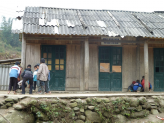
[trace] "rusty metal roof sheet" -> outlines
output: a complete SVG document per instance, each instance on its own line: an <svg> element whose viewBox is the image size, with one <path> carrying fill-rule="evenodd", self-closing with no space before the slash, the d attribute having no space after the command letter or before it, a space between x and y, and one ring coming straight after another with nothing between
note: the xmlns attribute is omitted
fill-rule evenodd
<svg viewBox="0 0 164 123"><path fill-rule="evenodd" d="M26 7L23 14L19 12L19 17L23 17L21 18L23 19L19 20L18 19L13 21L12 31L13 33L17 33L40 34L47 34L52 35L56 34L61 35L92 35L99 36L103 35L112 36L132 36L136 37L140 36L145 37L164 38L164 13L158 13L154 12L150 13L146 12L139 12L123 11L101 10L93 10L71 9L56 8L46 7ZM85 23L86 27L85 28L83 23ZM152 30L152 33L149 31Z"/></svg>

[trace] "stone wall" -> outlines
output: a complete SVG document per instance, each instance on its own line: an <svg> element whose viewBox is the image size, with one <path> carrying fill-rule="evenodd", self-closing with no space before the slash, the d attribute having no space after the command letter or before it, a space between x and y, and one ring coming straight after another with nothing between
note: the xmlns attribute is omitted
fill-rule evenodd
<svg viewBox="0 0 164 123"><path fill-rule="evenodd" d="M51 98L53 97L45 98L41 98L19 97L13 96L15 97L4 97L0 102L0 114L3 109L8 109L7 113L2 115L6 118L1 117L0 118L0 123L6 123L7 118L11 123L30 123L34 122L41 123L46 123L52 122L59 123L126 123L130 119L141 118L146 117L150 114L158 114L164 112L164 96L132 97L89 97L91 98L83 97L71 97Z"/></svg>

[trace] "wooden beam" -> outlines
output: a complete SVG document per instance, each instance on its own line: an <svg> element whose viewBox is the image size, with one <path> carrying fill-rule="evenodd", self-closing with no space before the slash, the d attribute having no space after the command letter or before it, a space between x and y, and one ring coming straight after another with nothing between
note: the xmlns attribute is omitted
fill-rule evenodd
<svg viewBox="0 0 164 123"><path fill-rule="evenodd" d="M136 79L139 80L140 80L140 46L141 45L137 44L136 53L136 60L137 58L136 65Z"/></svg>
<svg viewBox="0 0 164 123"><path fill-rule="evenodd" d="M23 68L24 70L26 67L26 39L24 38L24 34L22 34L22 46L21 59L21 65Z"/></svg>
<svg viewBox="0 0 164 123"><path fill-rule="evenodd" d="M84 42L84 77L85 89L86 91L89 90L89 42L87 37Z"/></svg>
<svg viewBox="0 0 164 123"><path fill-rule="evenodd" d="M45 41L84 41L85 39L85 37L78 38L76 37L77 38L71 37L73 38L69 37L69 38L64 37L66 38L62 37L57 37L59 38L53 37L26 37L27 42L28 41L32 40ZM124 43L138 43L142 44L145 42L141 40L137 41L123 40L106 40L98 39L88 38L89 42L109 42ZM151 44L164 44L164 41L149 41L146 43Z"/></svg>
<svg viewBox="0 0 164 123"><path fill-rule="evenodd" d="M148 44L145 40L144 45L144 60L145 74L145 80L144 87L145 85L144 92L149 92L149 66L148 53Z"/></svg>

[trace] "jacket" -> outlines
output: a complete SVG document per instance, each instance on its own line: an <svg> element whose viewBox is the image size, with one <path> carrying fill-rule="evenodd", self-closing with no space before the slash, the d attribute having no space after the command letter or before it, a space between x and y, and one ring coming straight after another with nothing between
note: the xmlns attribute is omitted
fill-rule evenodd
<svg viewBox="0 0 164 123"><path fill-rule="evenodd" d="M30 68L26 68L24 72L21 74L22 78L33 78L33 76L32 72Z"/></svg>
<svg viewBox="0 0 164 123"><path fill-rule="evenodd" d="M20 69L18 65L15 65L11 67L9 73L10 77L18 78L18 77L20 73Z"/></svg>
<svg viewBox="0 0 164 123"><path fill-rule="evenodd" d="M35 72L34 70L33 77L33 81L37 81L37 72L39 70L36 70Z"/></svg>
<svg viewBox="0 0 164 123"><path fill-rule="evenodd" d="M41 63L38 70L37 75L37 80L46 81L48 80L48 76L49 72L47 65L45 63Z"/></svg>
<svg viewBox="0 0 164 123"><path fill-rule="evenodd" d="M144 89L145 84L144 86L144 84L145 80L143 79L141 83ZM152 86L149 81L149 89L153 88L152 87Z"/></svg>
<svg viewBox="0 0 164 123"><path fill-rule="evenodd" d="M136 91L137 91L138 87L142 87L142 85L141 84L136 82L133 87L133 90Z"/></svg>

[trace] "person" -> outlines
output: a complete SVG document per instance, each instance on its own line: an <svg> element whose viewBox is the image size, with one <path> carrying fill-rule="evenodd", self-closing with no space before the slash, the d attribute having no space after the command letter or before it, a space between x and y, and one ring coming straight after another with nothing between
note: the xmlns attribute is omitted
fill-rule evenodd
<svg viewBox="0 0 164 123"><path fill-rule="evenodd" d="M133 87L136 82L134 80L131 85L128 87L128 91L131 92L133 92Z"/></svg>
<svg viewBox="0 0 164 123"><path fill-rule="evenodd" d="M137 80L133 87L133 91L136 92L140 92L142 87L142 85L141 85L139 80Z"/></svg>
<svg viewBox="0 0 164 123"><path fill-rule="evenodd" d="M27 67L23 73L21 75L23 79L22 86L22 94L25 94L25 86L27 79L29 82L30 87L29 94L32 94L33 84L33 75L31 69L32 68ZM30 66L31 66L31 65L30 64Z"/></svg>
<svg viewBox="0 0 164 123"><path fill-rule="evenodd" d="M41 93L41 89L40 82L38 79L37 82L38 93ZM40 66L39 62L37 65L36 63L37 71L39 70L39 64Z"/></svg>
<svg viewBox="0 0 164 123"><path fill-rule="evenodd" d="M45 59L43 58L42 57L40 61L41 63L39 67L39 69L37 73L37 80L41 81L40 82L41 89L41 93L38 94L44 94L45 90L45 82L47 81L49 72L47 65L45 63Z"/></svg>
<svg viewBox="0 0 164 123"><path fill-rule="evenodd" d="M49 70L48 78L46 82L45 83L45 91L47 95L48 93L51 94L51 92L49 86L50 76L50 72Z"/></svg>
<svg viewBox="0 0 164 123"><path fill-rule="evenodd" d="M14 94L16 94L17 84L17 79L19 75L20 71L20 66L19 68L20 62L17 61L14 66L11 67L9 73L10 77L9 90L8 95L11 91L11 90L13 86L13 90Z"/></svg>
<svg viewBox="0 0 164 123"><path fill-rule="evenodd" d="M37 78L37 66L35 64L34 68L35 72L34 70L33 77L33 85L34 83L33 87L34 92L36 90Z"/></svg>
<svg viewBox="0 0 164 123"><path fill-rule="evenodd" d="M143 93L144 91L144 90L145 84L144 86L145 82L145 79L144 81L145 76L142 76L141 85L143 86L142 91ZM149 92L152 88L152 86L149 81Z"/></svg>
<svg viewBox="0 0 164 123"><path fill-rule="evenodd" d="M20 72L17 79L17 87L16 92L18 88L19 90L18 82L19 82L21 78L20 79L21 73L23 68L20 66Z"/></svg>

